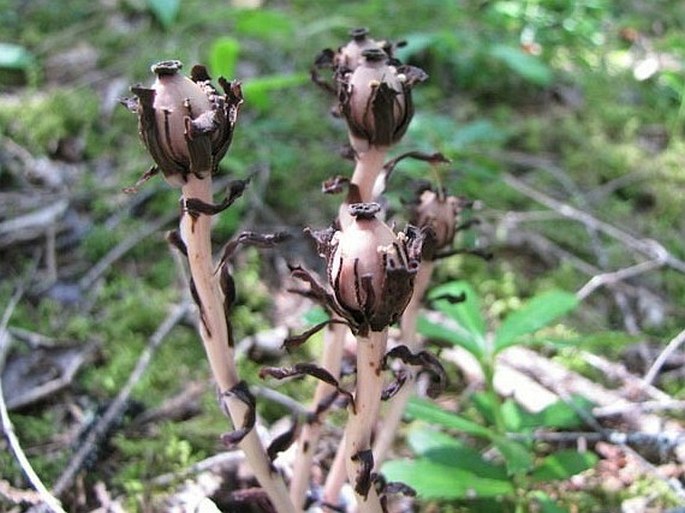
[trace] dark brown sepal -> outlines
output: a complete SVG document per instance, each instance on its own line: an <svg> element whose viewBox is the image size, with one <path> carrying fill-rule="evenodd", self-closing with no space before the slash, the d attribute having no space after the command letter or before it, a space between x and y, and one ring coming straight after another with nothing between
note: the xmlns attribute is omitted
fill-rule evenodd
<svg viewBox="0 0 685 513"><path fill-rule="evenodd" d="M429 153L418 151L408 151L386 162L383 167L385 172L385 180L387 182L397 165L403 160L410 158L427 162L432 165L435 165L443 163L449 163L452 161L439 152Z"/></svg>
<svg viewBox="0 0 685 513"><path fill-rule="evenodd" d="M348 398L353 412L355 411L353 398L351 393L340 387L337 379L327 370L314 364L306 363L299 363L290 368L282 367L264 367L260 369L259 376L263 379L268 376L272 377L279 380L297 376L303 376L307 375L315 378L333 387L341 394Z"/></svg>
<svg viewBox="0 0 685 513"><path fill-rule="evenodd" d="M382 493L387 495L392 494L401 494L405 496L411 497L415 497L417 494L416 490L409 486L403 483L399 482L387 482L383 484Z"/></svg>
<svg viewBox="0 0 685 513"><path fill-rule="evenodd" d="M302 334L294 335L290 334L283 342L283 346L288 352L302 345L312 336L320 331L325 327L331 324L347 324L346 322L338 319L328 319L322 322L321 322L301 333Z"/></svg>
<svg viewBox="0 0 685 513"><path fill-rule="evenodd" d="M330 80L323 77L320 72L322 70L330 70L334 68L334 64L335 52L331 49L328 48L321 51L315 58L314 64L310 70L310 77L313 83L320 87L326 92L334 95L337 93L337 89L333 83Z"/></svg>
<svg viewBox="0 0 685 513"><path fill-rule="evenodd" d="M302 280L309 284L310 288L307 290L293 289L289 289L289 291L311 299L330 312L337 314L341 317L349 320L345 312L337 303L333 295L328 292L316 279L309 271L300 266L290 266L291 273L293 277Z"/></svg>
<svg viewBox="0 0 685 513"><path fill-rule="evenodd" d="M193 278L190 278L189 285L191 296L198 307L200 314L200 319L203 326L207 334L210 338L212 334L207 321L204 309Z"/></svg>
<svg viewBox="0 0 685 513"><path fill-rule="evenodd" d="M169 244L175 248L180 252L187 258L188 256L187 247L182 239L178 230L171 230L166 233L166 239Z"/></svg>
<svg viewBox="0 0 685 513"><path fill-rule="evenodd" d="M438 301L445 301L451 304L457 304L466 301L467 297L465 292L461 292L461 293L457 295L448 293L442 294L431 298L431 303Z"/></svg>
<svg viewBox="0 0 685 513"><path fill-rule="evenodd" d="M219 281L220 287L224 295L224 311L227 319L229 318L229 314L232 307L235 302L237 296L235 283L229 270L228 265L225 264L220 267Z"/></svg>
<svg viewBox="0 0 685 513"><path fill-rule="evenodd" d="M423 70L417 67L409 65L400 65L397 69L398 74L403 74L406 78L405 85L410 88L419 83L426 81L429 77L427 73Z"/></svg>
<svg viewBox="0 0 685 513"><path fill-rule="evenodd" d="M197 218L200 214L211 215L215 215L225 210L233 204L236 200L242 196L246 187L250 180L235 180L229 183L226 196L219 204L210 204L196 198L186 198L184 201L184 208L192 217Z"/></svg>
<svg viewBox="0 0 685 513"><path fill-rule="evenodd" d="M267 454L270 460L273 462L280 452L287 450L292 444L295 441L299 426L295 418L290 428L284 433L274 438L267 448Z"/></svg>
<svg viewBox="0 0 685 513"><path fill-rule="evenodd" d="M188 172L187 166L180 161L176 159L165 150L165 146L161 138L169 135L160 133L157 123L154 106L155 90L150 88L139 86L135 86L130 89L138 98L138 105L137 107L139 135L144 144L155 162L166 178L172 182L185 182Z"/></svg>
<svg viewBox="0 0 685 513"><path fill-rule="evenodd" d="M371 219L375 218L377 214L381 211L381 206L377 203L372 202L368 203L353 203L349 205L348 210L351 216L357 219Z"/></svg>
<svg viewBox="0 0 685 513"><path fill-rule="evenodd" d="M236 445L254 428L256 421L256 401L245 381L240 381L231 389L223 393L224 396L233 397L241 401L248 407L241 427L229 433L223 434L221 437L223 443L229 447Z"/></svg>
<svg viewBox="0 0 685 513"><path fill-rule="evenodd" d="M383 389L381 396L381 401L387 401L395 396L401 389L404 385L407 379L407 373L400 371L396 375L394 380L388 385Z"/></svg>
<svg viewBox="0 0 685 513"><path fill-rule="evenodd" d="M427 351L421 351L417 353L412 353L408 347L404 345L399 345L387 352L383 360L383 368L387 367L387 360L391 358L398 358L406 364L409 365L421 367L422 371L430 374L431 378L431 382L426 393L429 397L434 398L441 394L445 389L447 382L447 375L441 363L434 355Z"/></svg>
<svg viewBox="0 0 685 513"><path fill-rule="evenodd" d="M211 80L211 79L205 66L197 64L192 67L190 75L191 80L195 82L207 82Z"/></svg>
<svg viewBox="0 0 685 513"><path fill-rule="evenodd" d="M372 472L374 463L373 453L371 449L366 449L355 454L350 458L354 461L359 461L361 464L361 469L356 477L354 488L355 492L366 499L373 483L373 476Z"/></svg>
<svg viewBox="0 0 685 513"><path fill-rule="evenodd" d="M148 181L159 173L159 169L157 166L153 165L144 173L140 177L133 186L126 187L121 190L127 194L133 194L137 193L140 187Z"/></svg>
<svg viewBox="0 0 685 513"><path fill-rule="evenodd" d="M316 406L311 419L307 422L313 422L318 421L321 414L327 411L332 407L336 400L339 395L338 391L336 390L322 399Z"/></svg>
<svg viewBox="0 0 685 513"><path fill-rule="evenodd" d="M248 231L240 233L237 237L226 243L223 249L221 258L218 265L220 267L224 266L233 255L239 246L251 246L261 248L271 248L278 244L283 242L292 236L286 232L279 232L264 234Z"/></svg>

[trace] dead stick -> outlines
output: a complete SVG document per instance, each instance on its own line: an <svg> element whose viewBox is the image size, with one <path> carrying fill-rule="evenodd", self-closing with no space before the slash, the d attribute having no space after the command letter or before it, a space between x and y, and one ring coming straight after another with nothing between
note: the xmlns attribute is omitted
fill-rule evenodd
<svg viewBox="0 0 685 513"><path fill-rule="evenodd" d="M72 484L77 474L82 468L86 459L106 434L115 420L121 416L125 409L134 386L138 383L149 365L155 352L168 334L173 328L186 314L190 307L190 302L185 302L174 307L150 338L146 347L139 357L137 362L126 383L82 443L78 450L71 458L66 468L53 488L55 495L62 495Z"/></svg>
<svg viewBox="0 0 685 513"><path fill-rule="evenodd" d="M2 386L2 381L0 378L0 421L2 425L2 429L12 453L31 484L38 493L43 501L52 512L59 513L65 513L58 500L51 494L33 468L25 454L17 437L7 409ZM0 375L4 365L6 355L9 349L10 336L7 327L10 318L24 293L24 285L19 285L5 310L0 326Z"/></svg>

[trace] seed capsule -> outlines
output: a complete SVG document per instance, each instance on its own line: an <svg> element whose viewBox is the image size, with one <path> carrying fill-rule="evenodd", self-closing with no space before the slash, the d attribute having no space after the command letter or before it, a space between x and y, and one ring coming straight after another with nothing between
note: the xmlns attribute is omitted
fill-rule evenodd
<svg viewBox="0 0 685 513"><path fill-rule="evenodd" d="M190 78L181 74L182 62L173 60L157 63L151 68L157 79L150 88L136 86L131 88L134 98L124 100L124 104L139 116L139 132L142 140L165 179L173 186L183 186L190 172L201 178L216 172L219 162L226 152L230 143L242 97L239 84L235 82L229 83L223 78L218 79L225 93L221 96L211 84L206 69L202 66L193 67Z"/></svg>
<svg viewBox="0 0 685 513"><path fill-rule="evenodd" d="M355 221L341 231L336 232L330 240L330 247L324 253L328 259L327 265L329 280L333 288L336 301L352 325L362 334L371 331L381 331L397 320L404 310L411 296L414 278L420 261L423 233L410 227L407 231L397 234L386 224L376 217L381 207L374 203L350 205L349 210Z"/></svg>
<svg viewBox="0 0 685 513"><path fill-rule="evenodd" d="M351 72L344 75L341 79L342 83L339 92L339 110L347 121L352 146L358 154L367 151L370 146L388 146L398 141L406 131L413 115L413 105L411 97L411 85L426 79L427 75L417 68L406 66L397 68L388 64L388 55L381 49L377 47L363 50L361 63Z"/></svg>

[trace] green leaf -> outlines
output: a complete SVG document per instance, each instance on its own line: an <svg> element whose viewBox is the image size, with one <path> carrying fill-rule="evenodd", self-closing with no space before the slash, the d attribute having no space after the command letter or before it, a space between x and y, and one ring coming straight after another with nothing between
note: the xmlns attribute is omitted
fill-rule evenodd
<svg viewBox="0 0 685 513"><path fill-rule="evenodd" d="M552 290L536 296L530 300L520 309L507 316L495 334L495 352L498 352L516 343L518 338L524 335L531 334L548 325L558 318L576 308L578 301L575 295L564 291Z"/></svg>
<svg viewBox="0 0 685 513"><path fill-rule="evenodd" d="M572 336L563 340L547 340L556 347L574 347L593 352L600 352L610 347L612 350L617 351L629 345L639 341L639 337L620 331L602 331L580 336Z"/></svg>
<svg viewBox="0 0 685 513"><path fill-rule="evenodd" d="M420 458L416 460L398 460L386 462L382 467L381 471L388 480L406 483L417 491L418 496L424 499L472 499L482 497L496 497L514 494L514 489L512 483L505 479L482 478L470 471L438 463L428 459Z"/></svg>
<svg viewBox="0 0 685 513"><path fill-rule="evenodd" d="M533 471L530 476L532 480L538 482L554 480L563 480L595 466L599 458L595 454L590 452L580 453L574 450L565 450L557 452L546 457L542 461Z"/></svg>
<svg viewBox="0 0 685 513"><path fill-rule="evenodd" d="M469 471L478 476L505 480L508 476L504 466L485 460L479 451L467 445L461 440L442 432L423 426L414 426L408 436L408 442L413 451L418 455L436 463Z"/></svg>
<svg viewBox="0 0 685 513"><path fill-rule="evenodd" d="M180 0L147 0L148 7L157 20L165 29L170 27L174 22L178 14L180 7Z"/></svg>
<svg viewBox="0 0 685 513"><path fill-rule="evenodd" d="M210 74L215 77L222 76L229 80L236 75L236 67L240 50L240 43L235 39L228 36L224 36L214 40L210 48L209 55L209 64Z"/></svg>
<svg viewBox="0 0 685 513"><path fill-rule="evenodd" d="M495 45L490 50L489 54L494 58L505 64L511 70L523 78L532 83L543 87L550 85L553 79L553 74L550 68L538 58L529 54L524 53L521 49L512 46L502 45Z"/></svg>
<svg viewBox="0 0 685 513"><path fill-rule="evenodd" d="M536 501L539 505L539 509L540 513L568 513L568 509L560 506L546 493L542 491L537 490L530 494Z"/></svg>
<svg viewBox="0 0 685 513"><path fill-rule="evenodd" d="M433 303L436 309L444 313L453 319L469 332L482 338L484 336L486 327L484 319L481 314L480 300L476 292L467 282L461 281L457 281L436 287L430 291L428 297ZM460 302L454 303L444 299L438 299L442 296L447 296L458 297L463 294L465 295L465 300Z"/></svg>
<svg viewBox="0 0 685 513"><path fill-rule="evenodd" d="M420 316L417 322L417 329L420 334L429 339L444 341L463 348L480 360L483 356L484 352L482 344L477 341L476 337L470 333L461 329L450 329L443 325L435 323L429 320L424 316Z"/></svg>
<svg viewBox="0 0 685 513"><path fill-rule="evenodd" d="M506 399L501 405L500 410L507 431L512 432L520 432L525 427L527 423L533 416L522 408L521 406L511 399Z"/></svg>
<svg viewBox="0 0 685 513"><path fill-rule="evenodd" d="M243 95L250 106L258 108L262 110L267 109L271 101L271 93L282 89L299 86L308 83L310 79L308 74L304 73L293 73L291 74L280 74L270 75L252 79L245 82L242 86Z"/></svg>
<svg viewBox="0 0 685 513"><path fill-rule="evenodd" d="M235 25L236 33L242 36L249 37L253 37L265 40L277 39L294 35L295 31L295 26L293 20L283 12L271 9L243 9L236 12Z"/></svg>
<svg viewBox="0 0 685 513"><path fill-rule="evenodd" d="M522 444L516 441L508 439L499 435L493 440L495 445L502 455L506 464L509 475L521 475L527 473L533 466L533 456L530 450Z"/></svg>
<svg viewBox="0 0 685 513"><path fill-rule="evenodd" d="M4 43L0 43L0 68L19 70L27 70L35 64L34 56L25 48L19 45Z"/></svg>
<svg viewBox="0 0 685 513"><path fill-rule="evenodd" d="M440 425L444 427L455 429L463 433L488 439L492 438L494 434L491 430L456 414L448 412L425 400L414 398L409 401L406 412L410 416L419 420Z"/></svg>
<svg viewBox="0 0 685 513"><path fill-rule="evenodd" d="M589 413L594 405L592 402L581 396L574 395L571 399L574 407L561 400L551 404L538 413L534 414L533 419L526 427L544 427L560 429L576 429L582 427L585 423L576 410L585 410Z"/></svg>

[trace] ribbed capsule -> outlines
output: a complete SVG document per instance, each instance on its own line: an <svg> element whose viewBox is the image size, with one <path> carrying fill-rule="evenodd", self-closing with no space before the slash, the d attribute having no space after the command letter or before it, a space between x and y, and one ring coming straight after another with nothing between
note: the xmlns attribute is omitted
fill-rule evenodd
<svg viewBox="0 0 685 513"><path fill-rule="evenodd" d="M359 153L367 151L371 146L382 147L389 146L395 143L404 135L413 116L413 105L411 95L411 87L416 83L426 79L427 75L418 68L407 66L397 67L389 64L387 55L381 48L370 48L362 51L362 60L353 72L347 73L341 78L342 82L339 92L339 110L346 120L348 125L352 147Z"/></svg>
<svg viewBox="0 0 685 513"><path fill-rule="evenodd" d="M405 232L397 234L386 224L375 216L381 208L375 203L360 203L349 206L354 221L344 229L336 232L330 239L328 248L322 252L327 258L328 277L337 303L345 316L359 333L363 334L369 331L381 331L398 319L404 310L411 296L414 279L420 262L423 233L409 226Z"/></svg>
<svg viewBox="0 0 685 513"><path fill-rule="evenodd" d="M415 206L411 222L417 226L430 226L434 232L436 249L441 249L451 245L455 237L458 218L458 214L462 211L462 206L459 198L452 196L448 196L438 191L427 189L422 192L416 206Z"/></svg>
<svg viewBox="0 0 685 513"><path fill-rule="evenodd" d="M135 86L130 89L136 97L124 100L124 104L139 116L139 132L142 140L165 179L173 186L183 186L190 172L201 178L216 172L219 162L229 147L242 98L239 83L228 83L223 77L218 80L225 94L220 94L211 84L206 69L202 66L194 66L190 78L181 74L182 62L173 60L157 63L151 67L157 78L151 87Z"/></svg>

